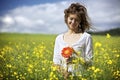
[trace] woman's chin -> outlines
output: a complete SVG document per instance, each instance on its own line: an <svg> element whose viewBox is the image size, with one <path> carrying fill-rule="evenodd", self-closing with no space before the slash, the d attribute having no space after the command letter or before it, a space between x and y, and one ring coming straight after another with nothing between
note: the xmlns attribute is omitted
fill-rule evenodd
<svg viewBox="0 0 120 80"><path fill-rule="evenodd" d="M68 29L73 30L74 28L69 27L71 28Z"/></svg>
<svg viewBox="0 0 120 80"><path fill-rule="evenodd" d="M72 29L76 28L74 26L70 26L70 29L74 30Z"/></svg>

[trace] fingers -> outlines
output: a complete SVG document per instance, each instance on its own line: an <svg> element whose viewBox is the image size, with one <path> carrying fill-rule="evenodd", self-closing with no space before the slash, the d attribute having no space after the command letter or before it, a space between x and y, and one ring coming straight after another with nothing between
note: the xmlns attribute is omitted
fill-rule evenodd
<svg viewBox="0 0 120 80"><path fill-rule="evenodd" d="M71 72L68 72L66 71L63 76L64 76L64 79L67 80L71 74Z"/></svg>
<svg viewBox="0 0 120 80"><path fill-rule="evenodd" d="M67 64L72 63L72 57L71 57L66 60Z"/></svg>

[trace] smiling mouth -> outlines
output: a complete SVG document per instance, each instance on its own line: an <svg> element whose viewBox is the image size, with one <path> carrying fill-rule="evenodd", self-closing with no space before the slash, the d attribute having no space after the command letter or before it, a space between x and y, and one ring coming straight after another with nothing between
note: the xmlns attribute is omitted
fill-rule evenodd
<svg viewBox="0 0 120 80"><path fill-rule="evenodd" d="M69 25L73 27L76 25L74 23L73 25L70 21Z"/></svg>

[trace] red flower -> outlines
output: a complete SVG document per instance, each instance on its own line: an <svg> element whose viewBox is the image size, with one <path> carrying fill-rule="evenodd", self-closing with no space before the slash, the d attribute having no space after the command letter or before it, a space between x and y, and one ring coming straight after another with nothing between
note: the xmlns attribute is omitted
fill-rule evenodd
<svg viewBox="0 0 120 80"><path fill-rule="evenodd" d="M63 47L62 53L61 53L64 58L68 58L72 55L73 51L73 48L69 47L65 47L64 49Z"/></svg>

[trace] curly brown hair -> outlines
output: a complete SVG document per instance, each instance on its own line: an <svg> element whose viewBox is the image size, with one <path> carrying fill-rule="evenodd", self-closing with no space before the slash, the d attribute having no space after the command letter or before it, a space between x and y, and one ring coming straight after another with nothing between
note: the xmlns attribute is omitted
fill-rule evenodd
<svg viewBox="0 0 120 80"><path fill-rule="evenodd" d="M66 25L67 23L67 19L70 13L71 14L75 14L79 17L80 21L78 28L75 30L73 30L77 33L83 32L87 29L89 29L91 25L89 21L90 21L90 20L87 14L87 9L82 5L78 3L72 3L68 8L64 10L64 15L65 13L64 17Z"/></svg>

